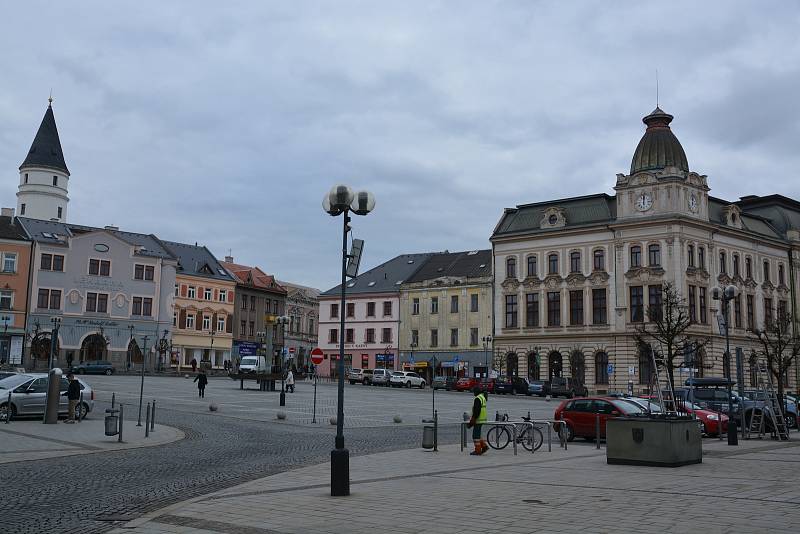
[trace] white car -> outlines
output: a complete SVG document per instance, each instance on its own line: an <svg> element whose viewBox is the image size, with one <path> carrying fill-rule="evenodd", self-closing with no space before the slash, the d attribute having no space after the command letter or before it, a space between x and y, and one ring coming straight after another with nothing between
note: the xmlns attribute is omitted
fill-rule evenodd
<svg viewBox="0 0 800 534"><path fill-rule="evenodd" d="M390 380L390 385L393 387L402 387L404 386L408 388L412 387L418 387L421 389L425 388L426 384L425 380L417 374L413 372L397 371L392 373Z"/></svg>

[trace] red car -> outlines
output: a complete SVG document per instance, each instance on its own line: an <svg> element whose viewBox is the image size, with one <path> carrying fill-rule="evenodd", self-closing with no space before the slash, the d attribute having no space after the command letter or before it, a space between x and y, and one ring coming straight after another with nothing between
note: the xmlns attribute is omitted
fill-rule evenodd
<svg viewBox="0 0 800 534"><path fill-rule="evenodd" d="M496 378L482 378L480 381L480 386L482 390L491 393L495 393L495 388Z"/></svg>
<svg viewBox="0 0 800 534"><path fill-rule="evenodd" d="M637 405L620 399L603 397L590 397L586 398L578 398L564 401L555 409L554 420L566 421L566 440L571 441L577 436L593 439L596 437L596 416L600 415L600 438L605 437L605 424L608 419L618 416L639 415L646 413L644 409Z"/></svg>
<svg viewBox="0 0 800 534"><path fill-rule="evenodd" d="M479 387L481 384L479 378L469 377L463 377L458 380L455 385L455 391L471 391L475 387Z"/></svg>
<svg viewBox="0 0 800 534"><path fill-rule="evenodd" d="M702 433L708 436L718 436L720 433L720 419L722 423L722 434L726 433L729 419L727 415L718 413L714 411L705 409L698 405L690 402L682 401L676 402L678 412L693 415L700 421ZM657 396L644 397L652 401L657 401Z"/></svg>

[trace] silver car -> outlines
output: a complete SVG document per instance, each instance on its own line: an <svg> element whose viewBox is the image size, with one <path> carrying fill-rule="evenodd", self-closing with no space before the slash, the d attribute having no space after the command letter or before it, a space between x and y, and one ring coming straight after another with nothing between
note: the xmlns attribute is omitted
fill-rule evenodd
<svg viewBox="0 0 800 534"><path fill-rule="evenodd" d="M0 380L0 420L5 420L9 409L9 392L11 396L11 402L10 409L12 417L42 415L44 411L48 379L48 375L43 373L21 373ZM84 418L94 409L94 392L88 384L81 379L77 379L80 385L82 393L82 400L76 408L76 417ZM69 403L67 398L68 382L67 378L62 376L59 386L59 414L68 414Z"/></svg>

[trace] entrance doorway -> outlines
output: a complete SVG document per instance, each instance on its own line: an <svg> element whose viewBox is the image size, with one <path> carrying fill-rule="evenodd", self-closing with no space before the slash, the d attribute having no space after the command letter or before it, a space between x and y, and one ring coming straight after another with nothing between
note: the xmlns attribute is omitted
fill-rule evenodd
<svg viewBox="0 0 800 534"><path fill-rule="evenodd" d="M82 344L80 352L80 362L88 361L103 360L107 360L107 347L108 343L106 338L100 334L96 333L85 338Z"/></svg>

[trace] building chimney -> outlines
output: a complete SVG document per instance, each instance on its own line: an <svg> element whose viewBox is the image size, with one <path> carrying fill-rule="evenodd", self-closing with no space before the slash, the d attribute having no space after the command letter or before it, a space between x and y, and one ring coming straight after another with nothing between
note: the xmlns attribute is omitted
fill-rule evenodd
<svg viewBox="0 0 800 534"><path fill-rule="evenodd" d="M9 217L13 218L15 215L15 208L9 208L3 207L5 208L1 208L1 215L5 217Z"/></svg>
<svg viewBox="0 0 800 534"><path fill-rule="evenodd" d="M224 261L228 263L232 263L234 262L234 258L232 256L228 255L227 257L226 255Z"/></svg>

